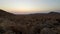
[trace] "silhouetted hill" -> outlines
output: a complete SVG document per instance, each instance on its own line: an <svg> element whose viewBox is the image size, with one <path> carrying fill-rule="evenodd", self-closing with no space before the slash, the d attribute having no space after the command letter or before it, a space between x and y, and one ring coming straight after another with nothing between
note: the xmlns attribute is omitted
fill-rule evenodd
<svg viewBox="0 0 60 34"><path fill-rule="evenodd" d="M60 13L56 12L51 12L48 14L60 14Z"/></svg>
<svg viewBox="0 0 60 34"><path fill-rule="evenodd" d="M15 14L11 13L8 12L1 9L0 10L0 18L12 20L16 19L15 18Z"/></svg>
<svg viewBox="0 0 60 34"><path fill-rule="evenodd" d="M0 10L0 18L9 19L14 19L15 15L16 14L10 13L1 9Z"/></svg>
<svg viewBox="0 0 60 34"><path fill-rule="evenodd" d="M1 9L0 10L0 16L10 16L15 14L13 14L8 12Z"/></svg>
<svg viewBox="0 0 60 34"><path fill-rule="evenodd" d="M52 11L48 13L38 13L28 14L31 15L51 15L49 14L53 15L56 14L60 14L59 12L54 12Z"/></svg>

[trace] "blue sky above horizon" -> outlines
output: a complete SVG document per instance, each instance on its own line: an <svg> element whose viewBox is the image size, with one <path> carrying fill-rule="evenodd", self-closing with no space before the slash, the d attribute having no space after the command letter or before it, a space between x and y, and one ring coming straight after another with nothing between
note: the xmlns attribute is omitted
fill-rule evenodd
<svg viewBox="0 0 60 34"><path fill-rule="evenodd" d="M60 0L0 0L0 9L7 10L5 11L16 13L31 13L38 12L42 12L51 10L55 10L53 11L58 10L56 11L60 10Z"/></svg>

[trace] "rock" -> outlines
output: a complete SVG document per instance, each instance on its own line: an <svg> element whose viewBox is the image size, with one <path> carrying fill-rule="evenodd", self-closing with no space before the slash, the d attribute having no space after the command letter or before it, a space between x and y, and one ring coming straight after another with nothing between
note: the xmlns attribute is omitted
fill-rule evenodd
<svg viewBox="0 0 60 34"><path fill-rule="evenodd" d="M56 34L56 32L55 32L49 28L43 28L40 33L41 34Z"/></svg>

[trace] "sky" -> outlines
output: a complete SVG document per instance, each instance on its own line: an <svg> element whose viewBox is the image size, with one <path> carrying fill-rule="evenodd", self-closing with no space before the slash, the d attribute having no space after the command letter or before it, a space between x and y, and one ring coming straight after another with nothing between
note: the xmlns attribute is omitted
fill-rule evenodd
<svg viewBox="0 0 60 34"><path fill-rule="evenodd" d="M60 9L60 0L0 0L0 9L6 10L6 11L14 13L22 13L20 14L25 13L32 13L41 12L54 11L59 11Z"/></svg>

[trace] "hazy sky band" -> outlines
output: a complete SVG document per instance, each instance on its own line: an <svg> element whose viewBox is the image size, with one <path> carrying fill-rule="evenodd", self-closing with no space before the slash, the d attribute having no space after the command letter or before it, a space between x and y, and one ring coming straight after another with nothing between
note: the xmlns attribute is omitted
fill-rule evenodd
<svg viewBox="0 0 60 34"><path fill-rule="evenodd" d="M52 10L60 10L60 0L0 0L0 9L2 9L10 11L13 10L11 11L15 11L20 12L18 11L22 12L26 12L35 11L39 11Z"/></svg>

